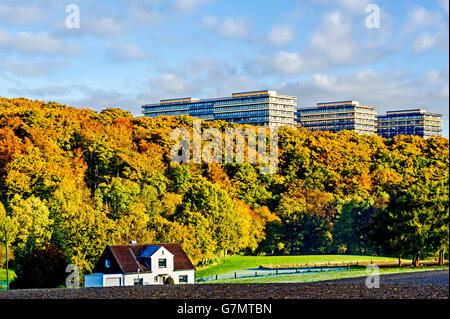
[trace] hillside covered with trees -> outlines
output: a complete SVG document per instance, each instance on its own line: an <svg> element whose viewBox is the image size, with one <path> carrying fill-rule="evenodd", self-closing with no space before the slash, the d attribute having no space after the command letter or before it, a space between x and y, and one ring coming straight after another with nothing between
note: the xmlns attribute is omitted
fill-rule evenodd
<svg viewBox="0 0 450 319"><path fill-rule="evenodd" d="M194 264L205 263L218 256L229 254L315 254L336 253L411 256L417 259L429 255L443 254L448 248L448 190L449 140L437 136L426 140L415 136L400 136L391 140L345 131L339 133L313 132L285 127L279 129L279 162L277 174L259 175L258 164L177 164L170 161L170 149L176 143L169 138L173 128L182 127L192 131L193 117L133 117L129 112L111 108L101 112L30 100L0 98L0 214L1 266L4 261L4 243L8 242L17 257L31 245L37 247L56 247L85 272L90 272L106 244L127 244L131 239L141 243L166 242L180 243ZM215 127L222 131L226 128L239 126L221 121L202 122L203 127Z"/></svg>

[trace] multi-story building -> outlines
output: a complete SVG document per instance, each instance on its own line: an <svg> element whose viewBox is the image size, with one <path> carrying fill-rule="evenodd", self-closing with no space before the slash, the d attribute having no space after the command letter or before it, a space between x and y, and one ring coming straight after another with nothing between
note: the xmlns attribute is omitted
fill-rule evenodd
<svg viewBox="0 0 450 319"><path fill-rule="evenodd" d="M440 136L442 133L442 114L429 113L422 109L412 109L408 110L387 111L385 115L381 115L377 117L377 134L385 138L390 139L397 135L417 135L423 138L427 138L433 136Z"/></svg>
<svg viewBox="0 0 450 319"><path fill-rule="evenodd" d="M248 124L260 126L280 126L284 125L295 126L295 112L297 104L297 98L294 96L280 95L276 91L264 90L249 92L233 93L231 97L227 97L207 99L201 99L190 97L186 98L170 99L162 100L156 104L147 104L142 106L142 113L152 117L163 115L170 116L187 115L199 118L205 120L222 120L242 124Z"/></svg>
<svg viewBox="0 0 450 319"><path fill-rule="evenodd" d="M354 130L363 134L375 134L376 130L376 106L371 106L363 105L356 101L343 101L337 102L317 103L316 107L301 108L297 110L296 115L297 116L296 120L299 125L313 131L317 131L317 130L337 132L343 130Z"/></svg>

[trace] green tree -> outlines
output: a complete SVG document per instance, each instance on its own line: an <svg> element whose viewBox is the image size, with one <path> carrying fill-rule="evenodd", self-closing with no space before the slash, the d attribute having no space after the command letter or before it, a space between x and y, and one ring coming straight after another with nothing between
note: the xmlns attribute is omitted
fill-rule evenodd
<svg viewBox="0 0 450 319"><path fill-rule="evenodd" d="M33 235L37 245L42 245L50 240L52 229L53 220L50 217L50 212L47 207L39 198L32 196L24 200L19 195L15 195L10 203L11 211L11 217L16 220L19 226L19 231L16 240L17 247L23 247L27 240L28 236Z"/></svg>
<svg viewBox="0 0 450 319"><path fill-rule="evenodd" d="M9 248L12 242L14 242L18 232L18 223L14 219L7 215L6 211L2 203L0 201L0 241L5 244L5 258L7 285L9 289Z"/></svg>
<svg viewBox="0 0 450 319"><path fill-rule="evenodd" d="M333 235L335 249L345 247L346 253L363 255L373 252L373 248L367 235L368 229L372 224L372 219L374 214L377 209L373 198L365 199L359 197L355 197L346 202L342 206L342 211L334 223L332 235Z"/></svg>
<svg viewBox="0 0 450 319"><path fill-rule="evenodd" d="M182 165L177 163L171 163L168 168L167 173L168 176L170 181L171 181L169 189L171 192L178 193L183 192L184 187L188 185L191 181L192 178L189 169L186 165Z"/></svg>

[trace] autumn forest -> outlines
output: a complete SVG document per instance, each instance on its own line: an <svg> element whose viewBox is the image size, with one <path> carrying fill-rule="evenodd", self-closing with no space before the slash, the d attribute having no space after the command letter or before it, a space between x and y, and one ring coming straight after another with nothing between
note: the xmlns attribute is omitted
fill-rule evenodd
<svg viewBox="0 0 450 319"><path fill-rule="evenodd" d="M449 140L442 137L424 139L414 136L399 136L389 141L375 135L361 135L353 131L331 132L310 132L302 128L281 127L278 131L279 162L276 174L259 174L258 164L237 163L221 164L177 164L170 161L170 149L176 142L170 139L172 129L183 127L192 132L193 117L134 117L128 111L112 108L99 112L20 98L16 99L0 98L0 252L0 269L4 263L5 243L9 244L11 260L30 244L40 248L52 243L85 273L90 273L106 244L126 244L132 239L140 243L179 242L195 265L205 264L219 256L234 254L362 254L412 258L414 262L429 256L438 256L442 259L448 250L449 194ZM222 131L239 125L220 121L202 122L202 128L215 127Z"/></svg>

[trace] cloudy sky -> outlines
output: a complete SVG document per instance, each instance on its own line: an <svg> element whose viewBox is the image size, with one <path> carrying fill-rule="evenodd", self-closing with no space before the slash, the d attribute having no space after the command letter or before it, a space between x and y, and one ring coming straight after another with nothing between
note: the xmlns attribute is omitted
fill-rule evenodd
<svg viewBox="0 0 450 319"><path fill-rule="evenodd" d="M230 95L234 92L273 88L280 93L298 96L298 106L313 106L318 102L338 100L357 100L364 104L377 106L379 114L390 109L421 108L444 114L444 136L449 137L449 8L447 0L404 0L400 1L364 0L167 0L57 0L0 0L0 96L55 101L72 106L87 107L99 111L107 107L120 107L140 116L140 105L168 98L191 96L202 98ZM372 3L380 10L379 25L374 24L374 13ZM76 24L72 3L79 9L79 29Z"/></svg>

